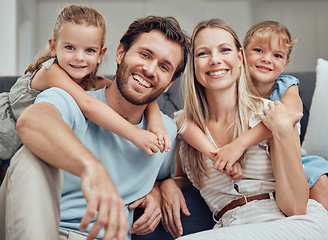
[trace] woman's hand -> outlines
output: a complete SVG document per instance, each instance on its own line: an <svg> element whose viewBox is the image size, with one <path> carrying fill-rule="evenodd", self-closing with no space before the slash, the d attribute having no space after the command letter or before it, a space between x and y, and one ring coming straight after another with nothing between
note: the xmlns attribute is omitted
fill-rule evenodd
<svg viewBox="0 0 328 240"><path fill-rule="evenodd" d="M291 114L285 106L280 101L276 101L274 102L269 102L268 105L269 109L264 109L263 112L265 114L260 116L260 120L265 124L265 126L273 132L279 130L284 127L293 126L300 121L303 115L303 113Z"/></svg>
<svg viewBox="0 0 328 240"><path fill-rule="evenodd" d="M167 179L162 183L160 187L162 196L162 212L163 216L162 223L165 229L175 238L179 237L183 234L183 230L180 215L180 210L187 216L191 215L190 214L188 209L183 195L180 189L177 185L173 179Z"/></svg>

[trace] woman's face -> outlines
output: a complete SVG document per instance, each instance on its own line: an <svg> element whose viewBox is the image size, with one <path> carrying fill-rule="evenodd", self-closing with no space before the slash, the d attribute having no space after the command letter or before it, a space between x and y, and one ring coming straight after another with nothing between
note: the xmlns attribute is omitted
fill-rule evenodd
<svg viewBox="0 0 328 240"><path fill-rule="evenodd" d="M202 30L196 35L194 43L194 55L195 75L198 81L205 89L216 90L221 90L235 86L236 81L240 75L240 68L243 60L241 51L236 48L234 38L228 31L217 27L212 28L206 28Z"/></svg>

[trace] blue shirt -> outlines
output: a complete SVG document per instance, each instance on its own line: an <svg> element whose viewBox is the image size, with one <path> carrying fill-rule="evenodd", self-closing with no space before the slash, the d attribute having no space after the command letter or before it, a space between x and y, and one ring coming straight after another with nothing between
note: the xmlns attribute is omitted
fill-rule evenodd
<svg viewBox="0 0 328 240"><path fill-rule="evenodd" d="M128 205L138 199L148 194L151 190L156 180L162 179L166 177L170 174L170 166L174 159L174 147L170 152L156 153L151 157L146 153L127 140L97 125L85 118L73 98L66 92L58 88L52 88L42 92L37 98L35 102L47 102L53 104L59 111L64 121L69 125L80 140L104 165L107 169L115 185L126 205L126 212L128 220L128 228L132 227L133 221L133 210L128 210ZM67 172L64 172L64 181L60 205L61 209L61 221L60 226L65 229L78 232L81 220L86 211L87 205L84 197L81 191L81 183L80 178ZM162 114L162 119L170 138L172 142L172 146L175 146L175 142L177 131L176 126L172 119L167 116ZM92 96L106 103L104 88L97 91L87 92ZM145 115L143 115L140 123L136 127L143 129L147 129L147 120ZM95 218L86 230L88 233L94 224ZM102 229L97 238L102 238L104 233L104 229ZM126 239L130 239L129 234Z"/></svg>

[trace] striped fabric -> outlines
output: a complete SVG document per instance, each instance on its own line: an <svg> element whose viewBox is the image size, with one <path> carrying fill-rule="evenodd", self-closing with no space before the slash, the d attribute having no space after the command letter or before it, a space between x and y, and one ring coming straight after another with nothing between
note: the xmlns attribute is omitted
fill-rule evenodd
<svg viewBox="0 0 328 240"><path fill-rule="evenodd" d="M328 239L328 213L322 205L313 200L309 200L308 207L306 215L287 217L280 211L274 199L266 199L268 200L253 201L241 207L238 207L225 213L212 230L185 236L178 240L227 239L231 240L236 239L286 239L290 240L295 239ZM209 158L205 158L209 173L209 178L205 179L205 186L198 186L192 173L186 157L187 143L181 140L179 152L182 167L194 186L199 189L202 196L213 213L214 217L220 210L232 201L238 199L244 195L248 197L264 193L275 192L275 183L268 148L268 140L264 141L251 147L247 151L247 158L245 166L243 168L243 179L234 181L226 175L214 169L212 162ZM215 145L215 143L207 129L207 135L211 142ZM239 192L234 188L237 184Z"/></svg>

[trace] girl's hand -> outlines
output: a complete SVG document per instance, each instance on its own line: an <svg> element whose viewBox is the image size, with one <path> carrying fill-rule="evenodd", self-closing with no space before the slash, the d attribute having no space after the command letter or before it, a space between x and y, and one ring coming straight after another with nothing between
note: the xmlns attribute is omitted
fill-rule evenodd
<svg viewBox="0 0 328 240"><path fill-rule="evenodd" d="M217 171L223 172L229 175L232 170L233 170L233 166L236 162L242 155L245 150L245 149L242 148L240 144L239 144L235 141L232 142L224 146L218 150L214 158L213 165L214 169L219 170Z"/></svg>
<svg viewBox="0 0 328 240"><path fill-rule="evenodd" d="M159 143L158 137L153 133L149 131L141 129L136 128L136 132L131 134L132 137L131 142L144 151L150 156L152 156L152 155L160 150L162 152L164 147L160 144Z"/></svg>
<svg viewBox="0 0 328 240"><path fill-rule="evenodd" d="M169 152L171 149L171 141L163 124L160 124L163 126L151 127L149 123L148 126L148 130L153 133L158 137L158 144L162 146L162 148L161 152L166 151L164 152Z"/></svg>
<svg viewBox="0 0 328 240"><path fill-rule="evenodd" d="M231 179L235 180L239 180L241 179L243 175L243 171L240 163L239 162L235 162L232 166L232 169L228 175L229 175Z"/></svg>

